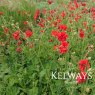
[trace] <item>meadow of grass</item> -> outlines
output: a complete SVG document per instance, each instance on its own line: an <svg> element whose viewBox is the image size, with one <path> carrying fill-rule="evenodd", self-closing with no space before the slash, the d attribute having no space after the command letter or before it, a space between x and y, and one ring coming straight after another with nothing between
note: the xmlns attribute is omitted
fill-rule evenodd
<svg viewBox="0 0 95 95"><path fill-rule="evenodd" d="M9 0L0 2L0 95L95 95L95 0L90 0L86 2L77 2L77 0L73 0L72 2L69 0L13 0L15 1ZM81 75L76 78L74 79L62 79L63 75L61 74L65 72L75 72ZM57 78L52 79L52 72L56 72L60 72L60 79L56 74ZM81 74L87 73L85 80ZM89 72L92 77L89 79L87 79Z"/></svg>

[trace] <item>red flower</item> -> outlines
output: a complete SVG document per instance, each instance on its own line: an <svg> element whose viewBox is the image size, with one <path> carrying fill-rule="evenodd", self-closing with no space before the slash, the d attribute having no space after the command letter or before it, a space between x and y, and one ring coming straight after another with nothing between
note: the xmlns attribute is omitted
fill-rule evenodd
<svg viewBox="0 0 95 95"><path fill-rule="evenodd" d="M30 43L30 48L33 48L34 44L32 43Z"/></svg>
<svg viewBox="0 0 95 95"><path fill-rule="evenodd" d="M51 24L55 27L56 27L58 23L57 21L56 21Z"/></svg>
<svg viewBox="0 0 95 95"><path fill-rule="evenodd" d="M17 31L13 33L13 37L15 40L19 40L20 36L20 31Z"/></svg>
<svg viewBox="0 0 95 95"><path fill-rule="evenodd" d="M52 0L48 0L48 4L52 4L54 2Z"/></svg>
<svg viewBox="0 0 95 95"><path fill-rule="evenodd" d="M92 27L95 28L95 24L93 24Z"/></svg>
<svg viewBox="0 0 95 95"><path fill-rule="evenodd" d="M70 9L68 10L73 11L76 9L75 6L71 6L69 7Z"/></svg>
<svg viewBox="0 0 95 95"><path fill-rule="evenodd" d="M52 30L51 35L54 37L58 37L59 31L55 30Z"/></svg>
<svg viewBox="0 0 95 95"><path fill-rule="evenodd" d="M57 21L59 24L62 20L58 18Z"/></svg>
<svg viewBox="0 0 95 95"><path fill-rule="evenodd" d="M40 18L40 22L37 24L42 28L44 28L45 24L45 19Z"/></svg>
<svg viewBox="0 0 95 95"><path fill-rule="evenodd" d="M51 18L53 17L49 16L48 15L47 20L51 21L53 19Z"/></svg>
<svg viewBox="0 0 95 95"><path fill-rule="evenodd" d="M81 13L85 13L88 14L89 13L87 8L85 6Z"/></svg>
<svg viewBox="0 0 95 95"><path fill-rule="evenodd" d="M67 27L65 24L60 24L59 27L60 30L62 30L66 31Z"/></svg>
<svg viewBox="0 0 95 95"><path fill-rule="evenodd" d="M18 41L17 44L17 46L20 46L22 43L22 41Z"/></svg>
<svg viewBox="0 0 95 95"><path fill-rule="evenodd" d="M86 67L88 70L90 67L90 65L87 59L82 59L84 60L80 60L79 63L79 67L80 71L85 71Z"/></svg>
<svg viewBox="0 0 95 95"><path fill-rule="evenodd" d="M33 34L34 33L29 30L26 30L25 34L26 36L26 38L28 38L32 36Z"/></svg>
<svg viewBox="0 0 95 95"><path fill-rule="evenodd" d="M61 45L59 48L60 54L65 54L68 50L68 48L66 48Z"/></svg>
<svg viewBox="0 0 95 95"><path fill-rule="evenodd" d="M56 45L52 48L55 50L59 49L58 48L58 45Z"/></svg>
<svg viewBox="0 0 95 95"><path fill-rule="evenodd" d="M53 42L53 41L50 37L49 42Z"/></svg>
<svg viewBox="0 0 95 95"><path fill-rule="evenodd" d="M26 21L24 21L23 24L26 25L29 23Z"/></svg>
<svg viewBox="0 0 95 95"><path fill-rule="evenodd" d="M61 13L61 16L64 18L66 14L64 11Z"/></svg>
<svg viewBox="0 0 95 95"><path fill-rule="evenodd" d="M86 6L86 3L85 2L81 2L82 7L83 6Z"/></svg>
<svg viewBox="0 0 95 95"><path fill-rule="evenodd" d="M75 7L78 8L79 6L77 0L74 0Z"/></svg>
<svg viewBox="0 0 95 95"><path fill-rule="evenodd" d="M87 22L83 22L84 27L87 27Z"/></svg>
<svg viewBox="0 0 95 95"><path fill-rule="evenodd" d="M42 28L44 28L44 23L39 22L38 25Z"/></svg>
<svg viewBox="0 0 95 95"><path fill-rule="evenodd" d="M0 15L3 15L5 13L1 12L0 11Z"/></svg>
<svg viewBox="0 0 95 95"><path fill-rule="evenodd" d="M18 47L16 50L16 52L21 53L22 51L21 47Z"/></svg>
<svg viewBox="0 0 95 95"><path fill-rule="evenodd" d="M77 83L80 84L86 82L87 78L87 74L85 72L81 72L79 76L77 78Z"/></svg>
<svg viewBox="0 0 95 95"><path fill-rule="evenodd" d="M45 8L42 10L42 12L45 16L47 12L47 10Z"/></svg>
<svg viewBox="0 0 95 95"><path fill-rule="evenodd" d="M55 14L54 13L57 11L55 10L49 10L49 12L51 16Z"/></svg>
<svg viewBox="0 0 95 95"><path fill-rule="evenodd" d="M79 20L82 16L81 16L78 14L76 14L75 21L78 22Z"/></svg>
<svg viewBox="0 0 95 95"><path fill-rule="evenodd" d="M81 39L83 39L85 35L83 30L81 28L79 31L79 35Z"/></svg>
<svg viewBox="0 0 95 95"><path fill-rule="evenodd" d="M95 12L95 8L93 7L91 7L90 12Z"/></svg>
<svg viewBox="0 0 95 95"><path fill-rule="evenodd" d="M68 50L69 43L65 41L63 41L61 45L59 47L60 54L65 54Z"/></svg>
<svg viewBox="0 0 95 95"><path fill-rule="evenodd" d="M9 29L6 27L5 26L4 31L5 34L8 33Z"/></svg>
<svg viewBox="0 0 95 95"><path fill-rule="evenodd" d="M44 30L40 30L41 34L42 33L46 32Z"/></svg>
<svg viewBox="0 0 95 95"><path fill-rule="evenodd" d="M34 20L38 20L36 19L38 18L40 14L40 10L39 9L37 10L36 11L34 15Z"/></svg>
<svg viewBox="0 0 95 95"><path fill-rule="evenodd" d="M68 48L69 44L68 42L64 41L62 42L62 46Z"/></svg>
<svg viewBox="0 0 95 95"><path fill-rule="evenodd" d="M68 37L67 33L65 32L59 32L58 35L58 40L61 41L66 41L66 40Z"/></svg>

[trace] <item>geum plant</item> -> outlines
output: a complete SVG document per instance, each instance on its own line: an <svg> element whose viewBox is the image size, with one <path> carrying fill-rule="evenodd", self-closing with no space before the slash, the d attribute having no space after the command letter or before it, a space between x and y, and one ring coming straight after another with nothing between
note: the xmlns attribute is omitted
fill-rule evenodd
<svg viewBox="0 0 95 95"><path fill-rule="evenodd" d="M3 95L94 95L95 93L94 89L95 89L94 83L95 83L94 69L95 55L94 49L95 47L95 6L94 8L95 1L93 1L93 5L90 1L86 2L77 2L77 0L74 0L74 2L68 1L70 2L61 2L61 3L58 1L48 0L48 2L39 2L46 5L47 6L39 8L35 5L39 3L34 3L34 7L32 7L25 1L26 6L25 4L26 9L24 10L23 8L18 10L19 9L12 10L12 11L6 8L5 7L1 8L0 15L0 57L0 94ZM63 79L61 74L60 76L54 75L58 78L56 79L52 79L52 72L68 72L70 73L74 72L78 73L78 75L74 80L72 79ZM91 79L88 79L88 73L90 73L92 77Z"/></svg>

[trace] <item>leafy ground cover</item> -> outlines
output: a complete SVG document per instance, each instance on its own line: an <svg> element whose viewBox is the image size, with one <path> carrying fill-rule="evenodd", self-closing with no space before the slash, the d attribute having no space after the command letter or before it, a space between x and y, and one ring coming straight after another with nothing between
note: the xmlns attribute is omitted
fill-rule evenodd
<svg viewBox="0 0 95 95"><path fill-rule="evenodd" d="M29 0L13 1L9 0L6 4L3 2L0 7L0 95L95 95L95 0L91 0L86 2L77 2L77 0L70 1L64 0ZM76 77L71 74L76 72ZM63 76L65 72L67 75Z"/></svg>

